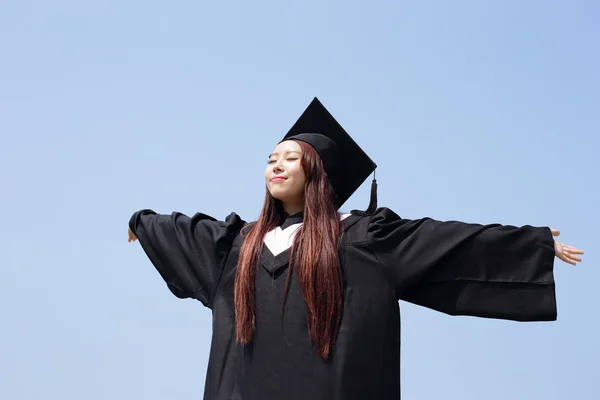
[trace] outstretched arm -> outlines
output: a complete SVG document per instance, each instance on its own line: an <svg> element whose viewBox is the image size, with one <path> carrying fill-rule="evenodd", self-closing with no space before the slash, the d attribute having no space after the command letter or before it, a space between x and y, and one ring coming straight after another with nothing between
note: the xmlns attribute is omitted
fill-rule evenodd
<svg viewBox="0 0 600 400"><path fill-rule="evenodd" d="M212 307L212 302L221 273L221 269L234 240L244 223L237 214L232 213L223 221L219 221L205 214L197 213L191 217L175 212L169 215L158 214L151 210L140 210L134 214L130 220L128 234L128 242L139 240L143 249L174 295L181 298L194 298L201 301L207 307Z"/></svg>
<svg viewBox="0 0 600 400"><path fill-rule="evenodd" d="M546 321L556 319L557 312L553 268L555 256L571 264L579 260L580 250L555 241L556 232L547 227L524 226L520 227L496 224L481 225L456 221L438 221L428 218L413 220L403 219L392 211L384 208L377 211L370 219L367 242L370 249L384 269L395 288L397 298L452 315L464 315L525 321Z"/></svg>

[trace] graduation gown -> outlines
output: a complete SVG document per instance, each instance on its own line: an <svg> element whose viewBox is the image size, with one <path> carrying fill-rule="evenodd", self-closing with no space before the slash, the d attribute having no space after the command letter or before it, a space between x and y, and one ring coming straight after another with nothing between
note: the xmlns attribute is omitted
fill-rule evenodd
<svg viewBox="0 0 600 400"><path fill-rule="evenodd" d="M287 276L290 243L302 220L302 214L288 217L282 226L267 234L257 270L255 287L256 327L251 345L240 345L235 343L234 288L235 272L242 241L239 230L247 224L234 212L221 222L200 212L190 217L183 214L160 215L150 210L137 211L131 218L130 226L153 264L175 297L196 299L213 312L213 332L204 395L205 400L263 400L268 399L307 400L400 399L400 321L398 300L403 300L451 315L465 315L521 321L548 321L556 319L555 283L553 273L554 241L549 228L545 227L470 224L456 221L444 222L426 218L415 220L403 219L388 208L379 208L374 214L347 214L343 219L343 238L340 250L340 259L344 284L344 305L341 325L335 346L328 361L323 361L311 343L306 321L306 308L298 281L292 277L283 317L281 313Z"/></svg>

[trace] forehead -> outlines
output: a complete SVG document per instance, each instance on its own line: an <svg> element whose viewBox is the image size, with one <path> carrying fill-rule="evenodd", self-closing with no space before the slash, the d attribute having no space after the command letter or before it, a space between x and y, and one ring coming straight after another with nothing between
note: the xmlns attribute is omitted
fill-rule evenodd
<svg viewBox="0 0 600 400"><path fill-rule="evenodd" d="M291 140L287 140L278 144L273 151L273 153L277 153L280 154L282 153L295 151L296 152L302 152L302 148L301 147L296 141Z"/></svg>

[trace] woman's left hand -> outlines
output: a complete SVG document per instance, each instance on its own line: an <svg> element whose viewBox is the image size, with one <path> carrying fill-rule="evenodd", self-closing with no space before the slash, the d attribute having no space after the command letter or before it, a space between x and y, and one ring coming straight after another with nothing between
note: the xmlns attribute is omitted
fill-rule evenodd
<svg viewBox="0 0 600 400"><path fill-rule="evenodd" d="M576 262L580 262L583 260L575 255L584 255L583 251L571 246L559 242L555 239L554 241L555 247L555 256L563 261L572 265L576 265ZM551 229L552 235L556 237L560 235L560 231L555 229Z"/></svg>

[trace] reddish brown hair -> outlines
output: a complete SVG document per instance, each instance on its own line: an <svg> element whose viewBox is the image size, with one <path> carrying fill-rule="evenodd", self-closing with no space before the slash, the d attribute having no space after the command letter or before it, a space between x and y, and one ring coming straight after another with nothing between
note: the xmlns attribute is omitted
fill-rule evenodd
<svg viewBox="0 0 600 400"><path fill-rule="evenodd" d="M303 224L295 236L294 244L290 253L290 263L285 291L287 296L292 272L297 276L307 308L307 324L311 339L322 359L327 361L338 333L341 320L343 301L343 285L338 251L341 229L341 224L336 205L335 193L327 178L321 159L311 145L298 141L302 149L301 165L306 175L304 217ZM255 324L255 274L261 254L265 234L283 222L283 208L281 202L273 198L267 189L262 211L258 219L248 231L241 249L235 281L234 295L236 322L236 341L246 344L251 343Z"/></svg>

